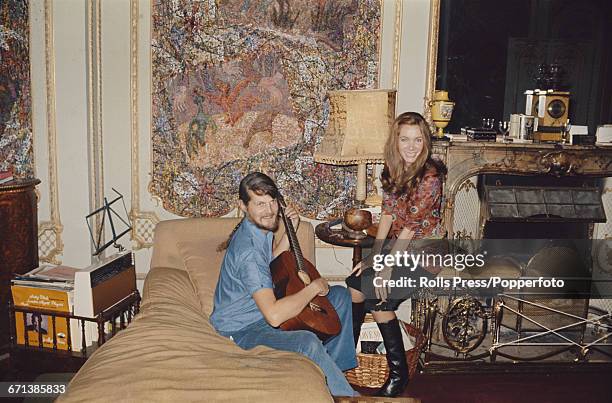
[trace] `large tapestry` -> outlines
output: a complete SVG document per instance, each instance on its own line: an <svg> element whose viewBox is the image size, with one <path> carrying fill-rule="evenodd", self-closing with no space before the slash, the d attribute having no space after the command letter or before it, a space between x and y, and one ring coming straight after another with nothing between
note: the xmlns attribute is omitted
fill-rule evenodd
<svg viewBox="0 0 612 403"><path fill-rule="evenodd" d="M326 97L327 90L375 88L377 84L381 3L377 0L237 0L171 1L154 1L152 16L153 119L152 126L152 179L149 190L162 199L166 210L184 216L221 216L236 207L238 182L246 173L257 170L267 173L275 179L286 198L293 202L303 215L321 218L332 215L337 207L352 202L354 195L355 167L342 168L314 163L313 154L326 125L329 107Z"/></svg>
<svg viewBox="0 0 612 403"><path fill-rule="evenodd" d="M15 177L32 177L34 173L31 120L30 68L29 47L29 25L27 0L0 0L0 171L12 169Z"/></svg>

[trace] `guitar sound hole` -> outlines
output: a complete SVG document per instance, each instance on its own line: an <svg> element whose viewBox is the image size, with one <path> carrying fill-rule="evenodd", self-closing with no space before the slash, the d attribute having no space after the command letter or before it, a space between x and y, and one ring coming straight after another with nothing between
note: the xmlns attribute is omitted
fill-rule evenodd
<svg viewBox="0 0 612 403"><path fill-rule="evenodd" d="M325 314L327 314L327 311L323 308L316 304L311 302L310 304L309 302L309 306L311 310Z"/></svg>

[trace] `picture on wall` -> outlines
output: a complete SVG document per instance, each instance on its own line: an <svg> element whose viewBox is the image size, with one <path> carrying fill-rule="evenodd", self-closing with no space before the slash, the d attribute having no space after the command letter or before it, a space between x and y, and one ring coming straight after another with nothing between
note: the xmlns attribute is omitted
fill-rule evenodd
<svg viewBox="0 0 612 403"><path fill-rule="evenodd" d="M350 204L353 198L356 167L343 168L314 163L313 154L326 125L329 107L326 95L328 90L376 88L378 81L381 4L378 0L341 1L275 0L245 0L241 1L154 1L152 13L152 175L149 191L163 200L165 210L183 216L223 216L236 206L238 182L248 172L259 170L273 176L284 195L305 216L323 218L332 215L338 206Z"/></svg>
<svg viewBox="0 0 612 403"><path fill-rule="evenodd" d="M28 178L33 177L34 171L31 120L31 108L29 38L29 17L27 0L2 0L0 4L0 171L12 171L15 178Z"/></svg>

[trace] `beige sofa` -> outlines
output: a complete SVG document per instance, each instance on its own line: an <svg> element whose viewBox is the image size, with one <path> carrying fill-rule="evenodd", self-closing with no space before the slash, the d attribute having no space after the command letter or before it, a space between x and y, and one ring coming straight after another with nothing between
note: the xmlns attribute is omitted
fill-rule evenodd
<svg viewBox="0 0 612 403"><path fill-rule="evenodd" d="M226 238L238 221L237 219L213 219L199 218L164 221L157 226L150 269L145 282L140 313L131 324L96 351L71 381L67 393L60 398L61 402L84 401L182 401L305 402L332 401L321 370L312 362L299 354L277 351L262 346L245 352L230 340L218 335L209 323L214 291L223 254L216 251L217 245ZM311 224L301 223L298 233L305 257L314 262L314 233Z"/></svg>

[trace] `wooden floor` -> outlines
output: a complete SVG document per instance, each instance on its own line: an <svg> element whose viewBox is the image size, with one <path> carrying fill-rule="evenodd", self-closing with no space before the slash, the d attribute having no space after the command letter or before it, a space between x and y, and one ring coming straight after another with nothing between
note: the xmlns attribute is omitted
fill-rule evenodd
<svg viewBox="0 0 612 403"><path fill-rule="evenodd" d="M433 375L419 374L412 380L403 396L412 398L423 403L515 403L563 403L567 402L612 403L612 370L599 371L591 371L544 373L523 372L519 373L471 374L437 374ZM0 360L0 381L32 381L36 374L17 374L8 365L10 360ZM355 388L364 396L375 394L375 390L362 388ZM401 400L404 402L412 400Z"/></svg>
<svg viewBox="0 0 612 403"><path fill-rule="evenodd" d="M412 380L403 396L416 398L425 403L512 403L516 402L525 403L563 403L567 402L594 403L612 403L612 371L587 372L574 373L570 372L556 373L508 373L486 374L444 374L429 375L419 374ZM372 395L374 390L362 388L356 388L363 395Z"/></svg>

